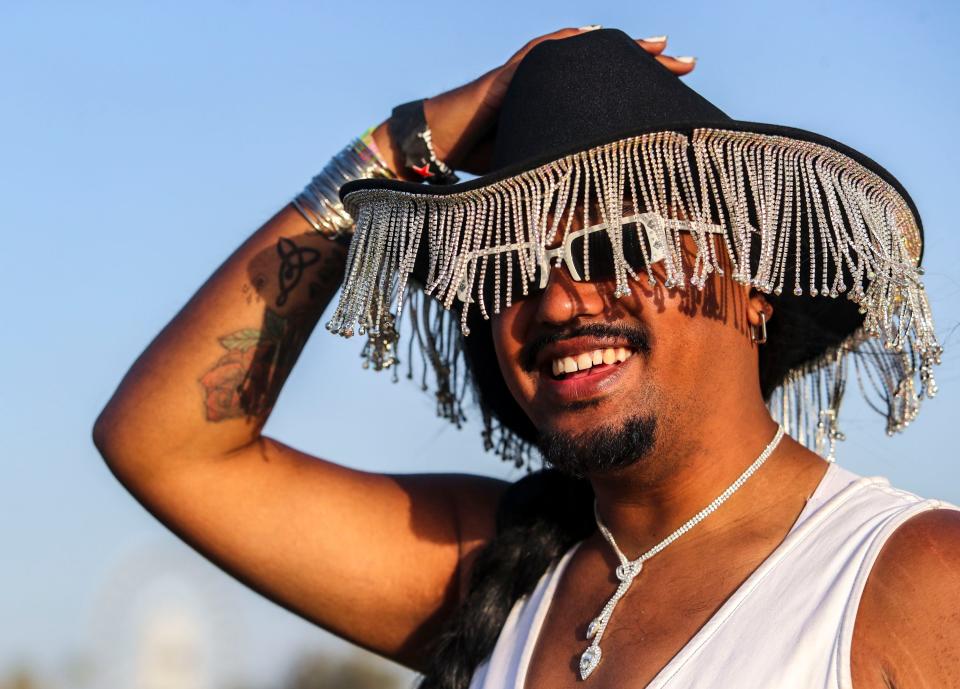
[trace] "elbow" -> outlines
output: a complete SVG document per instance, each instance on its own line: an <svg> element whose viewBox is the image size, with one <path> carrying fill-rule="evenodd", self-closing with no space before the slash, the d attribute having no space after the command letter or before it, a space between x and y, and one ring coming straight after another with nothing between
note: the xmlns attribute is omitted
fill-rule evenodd
<svg viewBox="0 0 960 689"><path fill-rule="evenodd" d="M179 464L178 457L191 456L190 448L170 442L169 438L172 434L168 427L146 418L140 405L114 399L97 416L91 430L91 440L109 469L120 482L129 487L133 484L156 479L159 471Z"/></svg>
<svg viewBox="0 0 960 689"><path fill-rule="evenodd" d="M116 456L116 446L114 429L115 424L110 413L108 413L108 409L104 409L98 416L95 421L92 430L92 442L104 460L109 464Z"/></svg>
<svg viewBox="0 0 960 689"><path fill-rule="evenodd" d="M131 450L138 445L125 427L117 412L111 411L108 405L95 420L91 434L93 443L112 475L122 484L130 488L136 480L142 478L146 468L142 454Z"/></svg>
<svg viewBox="0 0 960 689"><path fill-rule="evenodd" d="M125 451L119 430L122 427L112 413L106 409L99 414L94 423L92 430L92 442L101 456L108 470L118 482L132 492L135 481L143 471L134 466L131 453Z"/></svg>
<svg viewBox="0 0 960 689"><path fill-rule="evenodd" d="M121 400L115 393L96 418L92 427L91 436L92 442L104 460L109 465L116 465L127 457L134 456L131 450L137 447L143 447L144 443L138 438L137 423L137 416L130 407Z"/></svg>

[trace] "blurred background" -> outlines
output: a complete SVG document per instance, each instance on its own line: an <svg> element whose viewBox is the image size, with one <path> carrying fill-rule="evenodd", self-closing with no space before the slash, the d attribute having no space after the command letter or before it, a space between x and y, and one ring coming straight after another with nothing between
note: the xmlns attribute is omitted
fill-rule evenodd
<svg viewBox="0 0 960 689"><path fill-rule="evenodd" d="M775 3L690 0L680 3L550 2L176 2L54 3L2 0L0 9L0 260L9 298L0 344L0 462L0 689L298 689L410 687L415 675L351 647L240 585L170 534L114 480L91 443L91 424L136 356L231 251L298 191L348 140L387 117L393 105L458 86L502 62L531 38L560 27L599 23L641 37L669 33L669 54L700 58L687 82L734 117L811 129L860 149L893 172L910 191L924 219L926 278L946 355L937 375L941 391L904 435L889 439L852 384L840 423L848 438L837 453L840 464L860 474L887 476L895 486L960 504L954 428L960 413L958 173L958 4L944 1ZM476 420L459 432L433 417L433 402L412 384L360 369L357 341L334 339L319 328L304 350L264 432L306 451L370 471L470 471L514 480L515 471L482 452ZM358 423L360 412L381 405L392 410L371 429Z"/></svg>

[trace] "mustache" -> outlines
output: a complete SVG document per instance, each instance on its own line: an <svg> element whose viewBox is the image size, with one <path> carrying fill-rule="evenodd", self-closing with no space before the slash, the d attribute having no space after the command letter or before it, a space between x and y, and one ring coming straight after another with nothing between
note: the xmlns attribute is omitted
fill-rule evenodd
<svg viewBox="0 0 960 689"><path fill-rule="evenodd" d="M648 331L642 327L631 327L617 326L601 323L593 323L566 330L543 334L523 345L520 351L519 358L521 366L527 373L535 371L537 358L543 348L554 343L578 337L612 338L625 340L637 353L648 354L650 350L650 340Z"/></svg>

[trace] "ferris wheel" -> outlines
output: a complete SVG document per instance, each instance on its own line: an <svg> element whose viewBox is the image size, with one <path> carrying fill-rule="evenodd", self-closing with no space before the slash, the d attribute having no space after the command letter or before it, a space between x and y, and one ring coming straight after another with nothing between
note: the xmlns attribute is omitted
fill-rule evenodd
<svg viewBox="0 0 960 689"><path fill-rule="evenodd" d="M222 572L183 543L171 541L141 547L125 556L114 566L95 597L92 608L88 654L91 666L89 689L221 689L236 681L244 663L242 624L230 589L231 581Z"/></svg>

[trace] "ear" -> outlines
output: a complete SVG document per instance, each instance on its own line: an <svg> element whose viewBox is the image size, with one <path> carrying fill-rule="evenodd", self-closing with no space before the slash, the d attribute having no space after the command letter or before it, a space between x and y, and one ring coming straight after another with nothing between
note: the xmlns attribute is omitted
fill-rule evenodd
<svg viewBox="0 0 960 689"><path fill-rule="evenodd" d="M747 302L747 316L749 324L756 327L761 325L761 312L764 316L767 323L773 315L773 307L767 300L764 295L755 288L751 288Z"/></svg>

